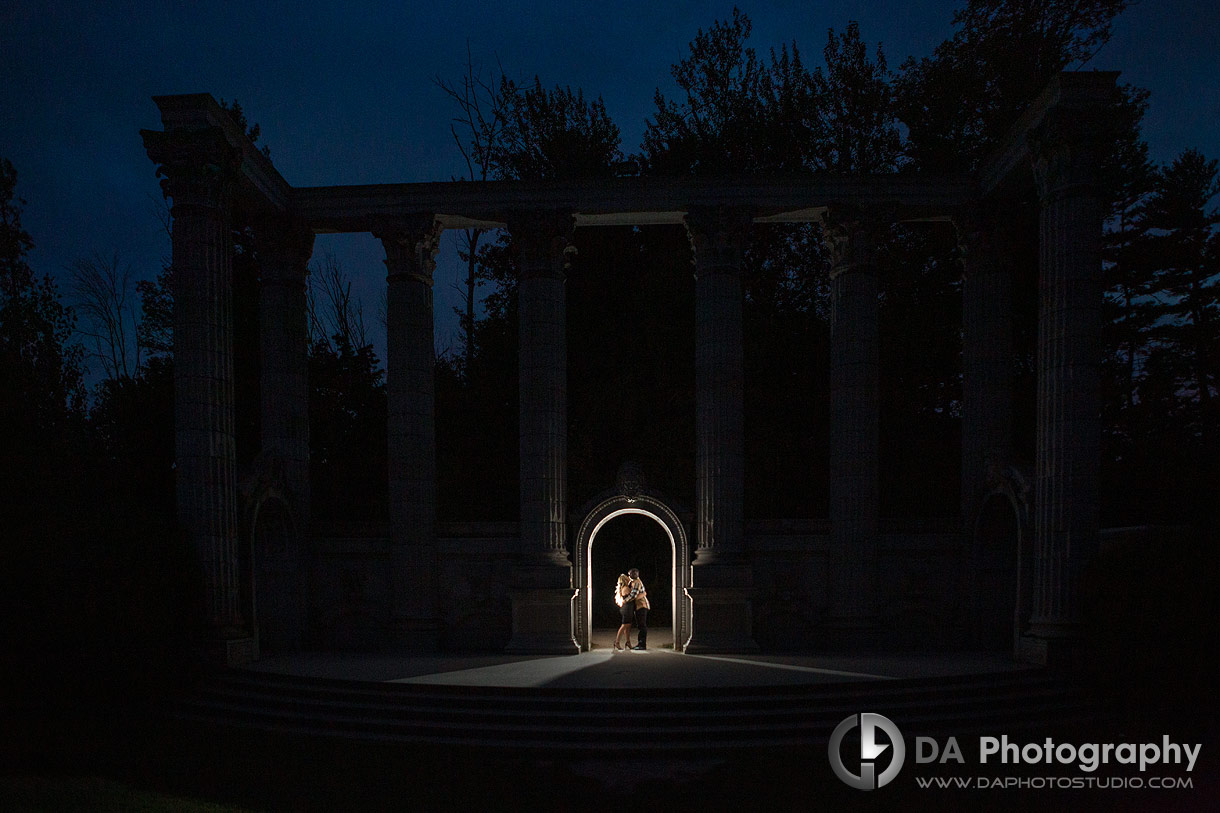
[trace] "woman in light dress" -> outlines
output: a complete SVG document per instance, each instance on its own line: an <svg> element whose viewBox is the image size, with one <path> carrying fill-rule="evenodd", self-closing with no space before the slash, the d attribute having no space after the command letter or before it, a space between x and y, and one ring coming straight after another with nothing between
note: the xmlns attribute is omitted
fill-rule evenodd
<svg viewBox="0 0 1220 813"><path fill-rule="evenodd" d="M635 608L635 601L625 602L626 597L631 593L631 579L625 574L621 574L618 578L615 596L615 602L619 606L621 614L621 625L616 635L614 643L614 650L621 651L630 648L630 630L634 620ZM622 639L623 644L619 645Z"/></svg>

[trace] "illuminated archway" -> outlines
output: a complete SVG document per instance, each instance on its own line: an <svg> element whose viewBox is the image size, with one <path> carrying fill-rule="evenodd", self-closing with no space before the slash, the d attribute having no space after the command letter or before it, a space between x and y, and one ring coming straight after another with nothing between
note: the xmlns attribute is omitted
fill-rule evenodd
<svg viewBox="0 0 1220 813"><path fill-rule="evenodd" d="M671 551L671 623L675 651L683 651L691 633L691 603L685 589L691 586L691 572L688 537L685 528L674 511L658 498L643 494L630 496L619 494L600 501L582 520L574 545L574 572L578 575L580 591L574 604L573 628L577 642L582 650L588 651L591 647L592 627L592 545L599 531L608 523L617 517L629 514L642 515L650 518L660 525L669 539Z"/></svg>

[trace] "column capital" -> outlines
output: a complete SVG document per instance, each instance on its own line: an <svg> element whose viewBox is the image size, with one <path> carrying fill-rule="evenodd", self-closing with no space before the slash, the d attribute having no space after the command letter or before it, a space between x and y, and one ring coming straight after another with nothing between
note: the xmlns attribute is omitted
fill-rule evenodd
<svg viewBox="0 0 1220 813"><path fill-rule="evenodd" d="M241 150L229 142L220 128L207 128L198 130L142 131L146 152L156 164L163 194L172 200L174 210L185 205L219 210L226 208L232 199L241 160Z"/></svg>
<svg viewBox="0 0 1220 813"><path fill-rule="evenodd" d="M891 212L873 208L863 209L855 207L842 206L827 210L822 219L824 240L831 257L830 278L834 278L845 272L860 268L875 266L877 249L894 220Z"/></svg>
<svg viewBox="0 0 1220 813"><path fill-rule="evenodd" d="M516 260L521 278L544 277L563 279L576 249L572 242L576 218L569 212L558 210L531 210L511 213L507 218L507 224L511 237L511 251Z"/></svg>
<svg viewBox="0 0 1220 813"><path fill-rule="evenodd" d="M1094 115L1088 115L1089 111L1073 108L1054 108L1048 112L1039 125L1027 134L1026 139L1039 198L1044 205L1052 200L1070 197L1096 195L1097 168L1106 148L1108 128L1101 126Z"/></svg>
<svg viewBox="0 0 1220 813"><path fill-rule="evenodd" d="M386 255L387 281L392 282L410 279L432 286L435 261L443 228L432 213L423 213L415 217L395 219L378 226L372 234L382 242Z"/></svg>
<svg viewBox="0 0 1220 813"><path fill-rule="evenodd" d="M692 252L696 275L714 273L727 273L740 274L753 217L752 211L744 207L719 206L715 207L694 207L687 212L684 221Z"/></svg>

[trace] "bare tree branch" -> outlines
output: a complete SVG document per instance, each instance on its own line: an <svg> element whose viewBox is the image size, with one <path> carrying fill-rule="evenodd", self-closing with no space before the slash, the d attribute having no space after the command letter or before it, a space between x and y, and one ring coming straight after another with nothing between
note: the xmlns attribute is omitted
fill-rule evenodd
<svg viewBox="0 0 1220 813"><path fill-rule="evenodd" d="M451 120L450 133L467 167L467 180L485 181L496 173L499 165L496 156L503 151L507 130L507 114L504 96L496 89L503 86L503 70L485 74L481 66L475 69L468 41L464 76L456 83L437 77L432 81L458 106L458 114ZM464 308L459 313L464 362L469 365L474 343L474 314L477 297L478 246L485 230L468 228L463 235L465 245L461 255L467 266L466 278L459 290L464 299Z"/></svg>
<svg viewBox="0 0 1220 813"><path fill-rule="evenodd" d="M360 348L369 344L362 303L358 297L353 297L351 279L335 256L328 252L323 257L320 266L315 265L310 274L307 295L307 304L311 344L321 344L331 351Z"/></svg>
<svg viewBox="0 0 1220 813"><path fill-rule="evenodd" d="M71 289L77 311L83 316L88 327L80 332L91 341L93 348L92 356L100 361L105 376L110 379L129 377L140 367L141 347L136 338L139 321L133 301L133 285L131 267L121 262L119 253L115 252L108 258L99 253L73 261L68 267L71 277Z"/></svg>

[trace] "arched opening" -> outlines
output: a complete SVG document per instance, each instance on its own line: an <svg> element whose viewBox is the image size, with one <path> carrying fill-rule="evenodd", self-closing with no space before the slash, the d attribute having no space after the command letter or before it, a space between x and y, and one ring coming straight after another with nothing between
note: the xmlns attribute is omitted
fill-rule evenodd
<svg viewBox="0 0 1220 813"><path fill-rule="evenodd" d="M592 534L590 541L590 565L589 596L591 604L590 616L592 631L591 648L607 647L620 623L619 609L614 602L612 588L619 574L636 567L648 592L650 604L648 645L653 648L670 647L674 644L671 635L673 611L669 598L673 591L673 546L662 524L649 515L632 513L616 513Z"/></svg>
<svg viewBox="0 0 1220 813"><path fill-rule="evenodd" d="M1011 499L1005 494L995 493L986 498L978 515L975 534L973 579L973 639L976 645L991 651L1012 651L1021 632L1022 590L1028 587L1029 578L1022 578L1021 555L1021 525Z"/></svg>
<svg viewBox="0 0 1220 813"><path fill-rule="evenodd" d="M649 649L669 647L681 652L690 636L691 608L685 589L690 587L690 561L686 530L671 509L654 497L639 495L634 497L616 496L602 501L585 516L577 535L575 550L575 572L580 574L580 593L575 604L573 627L582 650L610 645L619 624L613 589L618 574L637 567L648 591L651 608L648 617Z"/></svg>
<svg viewBox="0 0 1220 813"><path fill-rule="evenodd" d="M300 649L305 625L304 585L301 552L294 538L292 519L287 504L279 497L269 496L256 506L251 544L252 568L253 620L260 652L286 652Z"/></svg>

